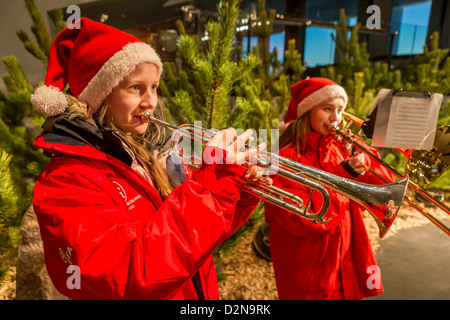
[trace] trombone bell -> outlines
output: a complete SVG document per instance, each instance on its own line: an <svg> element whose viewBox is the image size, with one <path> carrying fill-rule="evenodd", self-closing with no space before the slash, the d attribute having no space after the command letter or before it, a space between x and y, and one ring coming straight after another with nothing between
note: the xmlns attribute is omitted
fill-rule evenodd
<svg viewBox="0 0 450 320"><path fill-rule="evenodd" d="M435 142L432 151L424 154L421 150L414 150L409 160L405 171L410 177L408 185L416 194L421 196L431 202L446 213L450 215L450 208L445 204L437 199L434 199L423 187L423 185L434 180L444 171L448 168L450 160L449 155L450 146L449 135L449 126L444 126L436 130ZM392 172L398 178L403 177L397 170L375 155L369 150L361 145L353 138L353 134L347 134L340 130L337 125L333 125L331 129L336 134L340 136L376 161L385 168ZM417 204L412 197L405 197L405 201L412 206L448 235L450 235L450 228ZM365 121L344 111L344 116L359 126Z"/></svg>
<svg viewBox="0 0 450 320"><path fill-rule="evenodd" d="M384 205L378 205L374 203L366 202L361 202L360 204L367 209L377 224L379 229L379 237L382 238L385 236L397 215L405 195L406 190L409 182L409 178L410 177L406 176L398 181L392 184L384 185L389 187L391 193L391 197L384 200Z"/></svg>
<svg viewBox="0 0 450 320"><path fill-rule="evenodd" d="M340 177L306 165L281 157L277 157L280 166L285 167L289 170L313 180L328 188L337 192L353 200L365 208L369 212L376 222L379 229L379 237L381 238L385 236L397 215L403 201L409 182L409 178L407 174L400 180L393 183L377 185L368 184L355 181Z"/></svg>

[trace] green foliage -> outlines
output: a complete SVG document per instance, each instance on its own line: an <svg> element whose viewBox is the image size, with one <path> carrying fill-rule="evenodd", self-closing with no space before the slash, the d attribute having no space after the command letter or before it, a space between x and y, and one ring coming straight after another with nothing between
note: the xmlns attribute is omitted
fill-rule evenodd
<svg viewBox="0 0 450 320"><path fill-rule="evenodd" d="M290 86L302 80L302 76L306 69L302 62L301 55L295 47L296 43L295 39L288 39L288 48L285 52L284 60L280 72L280 76L282 75L287 76L289 80L288 83L290 90Z"/></svg>
<svg viewBox="0 0 450 320"><path fill-rule="evenodd" d="M208 22L206 28L209 38L206 51L198 43L197 36L187 35L180 21L177 25L180 35L179 49L183 62L183 70L178 70L173 63L164 63L167 81L161 81L160 88L161 95L165 98L171 117L178 123L192 122L202 120L205 127L222 128L228 126L270 130L278 127L278 120L284 113L290 98L290 86L299 81L306 68L302 65L301 56L295 48L295 39L290 40L283 64L278 61L276 49L272 53L268 52L268 38L273 31L274 9L267 13L265 9L265 1L260 0L257 18L253 22L255 34L258 38L258 46L253 47L253 52L241 58L242 49L235 47L235 38L236 20L239 15L238 2L233 1L223 2L223 8L219 8L219 22Z"/></svg>
<svg viewBox="0 0 450 320"><path fill-rule="evenodd" d="M278 69L274 64L271 68L272 72L262 77L260 76L263 69L256 70L254 73L249 74L242 78L235 87L235 92L237 96L243 96L250 102L251 106L249 113L244 124L247 127L258 129L265 129L268 133L272 129L277 128L280 121L284 115L289 101L291 97L290 92L290 87L294 84L302 79L302 75L306 70L301 61L301 55L295 48L295 39L290 39L288 48L285 52L285 60ZM268 144L270 148L270 140Z"/></svg>
<svg viewBox="0 0 450 320"><path fill-rule="evenodd" d="M257 48L253 48L253 52L256 52L259 56L262 63L257 66L256 73L257 76L270 86L272 81L276 78L276 72L270 73L270 68L277 68L279 62L277 59L277 53L275 49L271 54L268 50L269 46L269 38L273 31L273 24L276 14L276 10L270 10L269 14L265 9L265 0L258 0L258 15L256 21L254 21L253 33L258 39L258 44Z"/></svg>
<svg viewBox="0 0 450 320"><path fill-rule="evenodd" d="M253 51L259 58L261 62L252 73L250 73L244 77L235 85L234 89L236 95L245 97L249 102L251 107L243 125L257 130L262 129L269 133L273 129L277 129L280 121L284 116L290 97L290 87L297 82L303 79L302 77L306 69L302 63L301 55L295 47L296 43L295 39L288 40L288 47L285 51L285 58L282 64L277 60L277 52L275 47L271 54L268 50L268 40L273 30L273 22L276 12L272 9L269 14L265 9L265 0L258 1L259 8L257 18L251 23L254 27L254 33L258 39L258 46L253 46ZM272 143L271 139L266 139L269 151Z"/></svg>
<svg viewBox="0 0 450 320"><path fill-rule="evenodd" d="M43 121L42 115L35 111L32 107L29 98L34 89L24 75L21 67L15 57L10 56L2 58L2 60L9 74L3 77L9 94L7 96L0 91L0 134L2 138L0 141L0 149L10 154L14 154L14 160L11 164L11 168L14 183L22 199L19 208L24 212L31 202L30 184L34 183L38 173L43 167L48 159L36 148L34 148L32 142L36 135L37 128Z"/></svg>
<svg viewBox="0 0 450 320"><path fill-rule="evenodd" d="M24 0L28 12L32 21L31 31L35 37L36 42L32 41L24 30L17 31L17 35L23 43L25 48L29 52L35 57L47 65L52 38L48 31L41 14L36 5L34 0ZM67 25L63 19L63 13L61 9L55 9L50 12L50 16L55 26L55 30L53 37Z"/></svg>
<svg viewBox="0 0 450 320"><path fill-rule="evenodd" d="M8 154L0 149L0 230L0 281L5 275L9 268L8 259L4 258L7 254L10 247L18 241L19 235L18 223L17 218L20 212L18 210L19 197L15 189L11 174L10 165L12 157Z"/></svg>
<svg viewBox="0 0 450 320"><path fill-rule="evenodd" d="M434 181L428 185L427 184L426 189L439 189L447 191L445 192L450 192L450 170L447 170L438 178Z"/></svg>
<svg viewBox="0 0 450 320"><path fill-rule="evenodd" d="M37 43L30 40L26 32L22 30L18 30L17 34L19 38L23 43L28 52L29 52L38 59L47 64L47 59L49 52L51 43L51 39L49 35L41 14L36 5L35 4L34 0L24 0L25 4L33 23L31 27L32 32L36 38Z"/></svg>
<svg viewBox="0 0 450 320"><path fill-rule="evenodd" d="M241 241L243 236L247 234L248 232L253 230L257 225L259 223L264 221L264 203L260 202L257 207L254 211L252 215L251 223L247 223L242 227L236 231L233 235L228 238L227 241L226 246L220 246L222 257L229 257L232 253L235 246Z"/></svg>
<svg viewBox="0 0 450 320"><path fill-rule="evenodd" d="M450 99L445 100L447 101L443 101L440 111L439 118L438 117L437 127L442 127L440 126L448 125L450 122Z"/></svg>
<svg viewBox="0 0 450 320"><path fill-rule="evenodd" d="M431 37L430 42L424 46L424 53L414 57L414 62L410 65L407 68L405 76L405 90L425 91L432 92L438 92L446 95L450 95L450 60L448 57L449 49L441 49L438 47L439 41L439 35L436 31Z"/></svg>
<svg viewBox="0 0 450 320"><path fill-rule="evenodd" d="M243 99L236 99L233 106L229 104L233 86L239 79L246 76L259 62L255 55L251 54L236 62L232 59L234 50L236 23L239 13L239 0L223 1L223 7L218 8L219 14L218 21L209 21L205 28L209 37L205 51L199 44L196 36L187 35L180 21L177 25L180 33L180 38L178 46L183 62L183 70L178 71L172 63L165 63L168 81L161 81L160 92L167 100L167 105L170 112L178 121L192 122L201 120L206 128L222 129L231 126L239 126L249 108L249 104Z"/></svg>
<svg viewBox="0 0 450 320"><path fill-rule="evenodd" d="M339 23L335 26L336 32L336 65L322 68L321 75L334 80L345 88L349 96L349 101L346 111L363 118L367 115L376 98L378 91L382 88L402 89L414 91L424 91L441 93L445 95L450 94L450 59L448 59L448 49L442 49L438 48L439 38L438 32L433 34L429 43L425 45L423 54L415 56L412 64L408 65L404 74L399 70L390 70L388 64L379 62L370 63L366 48L366 42L359 43L358 32L360 25L358 24L352 28L350 37L347 37L348 31L345 21L345 11L341 9ZM395 149L385 150L383 159L400 172L404 172L407 159ZM446 100L442 104L437 126L442 126L448 124L450 120L450 101ZM434 182L430 187L445 187L449 178L442 177Z"/></svg>
<svg viewBox="0 0 450 320"><path fill-rule="evenodd" d="M11 175L10 165L12 156L5 152L0 149L0 175L2 178L0 181L0 226L2 227L12 220L16 217L17 205L19 197L15 190L14 184Z"/></svg>
<svg viewBox="0 0 450 320"><path fill-rule="evenodd" d="M12 177L16 188L22 200L18 208L24 212L31 203L33 182L48 160L41 151L33 146L33 140L39 132L45 117L33 108L30 101L30 96L34 89L25 76L19 63L13 55L1 58L8 74L3 77L8 93L7 95L0 91L0 134L2 138L0 142L0 149L14 156L14 160L11 164ZM21 30L16 33L24 44L24 46L32 55L46 64L52 39L48 32L42 17L33 0L24 0L32 22L31 30L37 41L31 41L26 32ZM55 34L65 26L62 10L54 10L51 15L56 27Z"/></svg>
<svg viewBox="0 0 450 320"><path fill-rule="evenodd" d="M404 90L423 91L442 93L444 95L450 95L450 66L449 49L439 49L439 33L436 32L432 34L430 42L424 46L424 53L414 57L414 62L406 68L405 77L405 83ZM450 101L448 100L443 102L441 107L437 126L447 125L450 121Z"/></svg>
<svg viewBox="0 0 450 320"><path fill-rule="evenodd" d="M240 0L222 1L223 6L218 8L219 15L217 21L208 21L205 27L208 38L205 46L200 45L196 35L187 35L180 20L176 23L180 34L178 48L184 67L179 71L173 63L164 62L164 68L167 79L161 81L159 86L160 92L170 113L170 117L180 124L201 121L204 128L210 128L221 129L229 127L242 128L248 115L254 106L242 95L233 95L235 85L243 79L249 79L252 71L261 63L257 54L249 54L245 57L235 60L235 35L239 10ZM254 225L252 217L235 234L217 248L214 255L216 261L229 252L248 230L252 229Z"/></svg>
<svg viewBox="0 0 450 320"><path fill-rule="evenodd" d="M43 115L36 111L31 105L30 96L34 89L25 76L19 63L14 56L6 56L1 59L8 73L3 78L8 94L6 94L0 90L0 164L1 168L0 183L0 255L5 253L19 238L18 226L24 213L32 203L32 193L35 180L49 159L33 146L33 139L41 132L40 128L45 119ZM42 17L33 0L24 0L25 4L33 23L31 30L37 41L32 41L24 30L17 31L17 35L23 43L26 50L46 65L52 40L43 21ZM63 16L61 10L56 10L51 14L56 27L55 33L66 25L62 20ZM5 260L0 266L0 280L8 268L8 265ZM13 155L13 162L11 158L9 155Z"/></svg>
<svg viewBox="0 0 450 320"><path fill-rule="evenodd" d="M341 8L339 24L335 25L336 35L336 65L324 67L320 71L322 76L333 80L344 87L349 97L347 111L359 117L365 117L369 111L375 100L378 92L381 88L391 88L398 89L402 87L401 75L401 71L390 71L387 63L376 62L372 64L369 60L370 56L367 52L367 43L359 41L359 34L360 24L353 25L348 38L348 28L346 22L345 10Z"/></svg>
<svg viewBox="0 0 450 320"><path fill-rule="evenodd" d="M448 59L448 49L442 49L438 47L440 35L436 32L432 35L431 40L424 48L424 54L415 56L413 64L408 65L404 74L399 70L390 70L388 64L380 62L370 63L365 42L359 43L358 31L361 25L357 24L352 28L349 38L346 24L345 11L341 9L339 23L335 26L336 32L336 65L322 68L321 75L331 79L342 85L346 90L349 96L347 111L357 116L362 117L366 116L375 99L378 92L381 88L403 89L407 90L437 92L446 95L450 94L450 59ZM447 123L450 118L447 101L442 106L439 121L440 125Z"/></svg>

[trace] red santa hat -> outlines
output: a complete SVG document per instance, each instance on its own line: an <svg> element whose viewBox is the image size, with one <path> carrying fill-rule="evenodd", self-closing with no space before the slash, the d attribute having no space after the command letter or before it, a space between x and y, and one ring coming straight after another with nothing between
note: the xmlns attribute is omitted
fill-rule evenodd
<svg viewBox="0 0 450 320"><path fill-rule="evenodd" d="M318 77L315 77L303 80L291 86L291 98L285 118L284 123L286 125L297 119L317 105L328 99L338 97L344 99L344 105L346 106L348 99L347 95L343 87L340 86L330 79Z"/></svg>
<svg viewBox="0 0 450 320"><path fill-rule="evenodd" d="M79 21L61 31L54 40L50 49L45 85L39 86L31 96L31 102L37 110L49 116L53 116L63 112L67 106L67 98L62 92L68 83L71 92L80 102L85 103L95 111L118 84L135 69L137 65L144 63L151 63L156 65L160 76L163 68L160 58L152 47L133 36L110 26L90 20L82 17ZM82 27L76 28L77 24Z"/></svg>

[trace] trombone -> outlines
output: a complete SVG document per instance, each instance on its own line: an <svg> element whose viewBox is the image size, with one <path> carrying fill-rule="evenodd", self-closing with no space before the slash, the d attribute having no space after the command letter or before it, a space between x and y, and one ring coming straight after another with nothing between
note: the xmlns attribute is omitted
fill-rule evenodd
<svg viewBox="0 0 450 320"><path fill-rule="evenodd" d="M256 160L258 165L264 168L266 174L276 174L295 182L311 188L306 206L301 198L275 186L267 185L261 181L247 183L245 190L263 200L319 224L327 223L332 217L325 218L330 204L330 197L326 187L344 195L360 204L367 209L378 225L380 239L387 233L397 214L404 197L409 179L408 175L394 183L382 185L372 185L358 182L340 177L326 172L277 155L277 154L261 151ZM185 155L179 145L182 136L206 144L213 136L213 132L194 125L186 125L176 126L155 117L149 112L143 115L143 119L173 131L172 140L173 151L189 166L196 168L194 163L195 155ZM315 189L321 194L323 199L321 209L316 213L310 213L312 196Z"/></svg>
<svg viewBox="0 0 450 320"><path fill-rule="evenodd" d="M331 129L336 134L340 136L344 139L379 163L393 173L397 178L401 178L402 176L397 170L388 164L382 159L378 157L369 150L356 141L354 134L345 132L338 127L338 125L334 124ZM421 152L413 154L407 164L407 172L411 173L415 176L420 176L424 180L429 181L432 179L423 177L426 172L428 171L433 172L434 179L438 177L436 171L438 171L442 171L437 169L428 162L425 166L428 170L424 170L418 167L426 161ZM406 195L404 200L414 208L417 210L448 235L450 235L450 228L427 211L419 206L414 200L413 197ZM409 180L408 185L415 192L430 202L431 202L448 214L450 214L450 208L446 205L437 199L436 199L414 181ZM352 122L361 127L363 122L363 120L345 111L344 112L344 116ZM439 161L435 161L435 164L439 164L443 161L439 158ZM446 165L441 165L440 169L448 167ZM437 132L444 130L443 128L439 128ZM385 180L374 172L380 179ZM432 170L428 169L432 167Z"/></svg>

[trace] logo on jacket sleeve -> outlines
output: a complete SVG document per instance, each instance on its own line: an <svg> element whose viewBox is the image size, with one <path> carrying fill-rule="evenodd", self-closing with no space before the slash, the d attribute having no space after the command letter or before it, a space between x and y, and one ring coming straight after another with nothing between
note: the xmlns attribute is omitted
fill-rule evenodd
<svg viewBox="0 0 450 320"><path fill-rule="evenodd" d="M112 182L115 186L120 194L126 203L127 199L127 196L125 191L123 187L117 182L116 181L112 181Z"/></svg>
<svg viewBox="0 0 450 320"><path fill-rule="evenodd" d="M126 205L128 210L135 208L135 201L141 198L142 197L139 193L135 196L134 197L132 193L131 195L131 199L128 199L128 197L125 191L125 189L121 184L116 181L112 181L112 182L122 197Z"/></svg>

